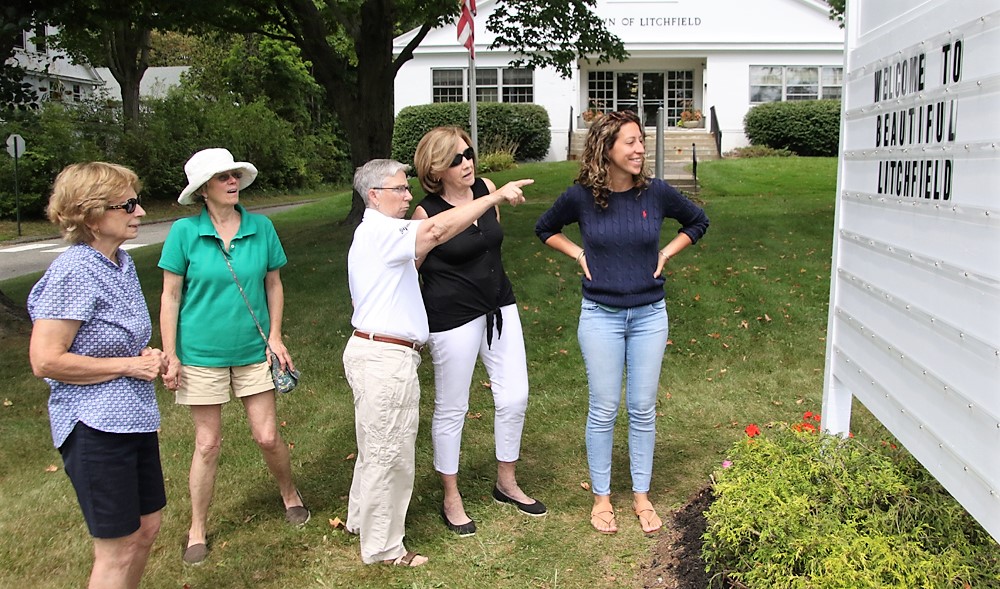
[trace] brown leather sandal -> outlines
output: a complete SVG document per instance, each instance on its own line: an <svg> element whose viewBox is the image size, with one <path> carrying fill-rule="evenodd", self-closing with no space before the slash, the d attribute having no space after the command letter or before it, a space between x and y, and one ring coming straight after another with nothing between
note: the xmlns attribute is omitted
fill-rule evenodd
<svg viewBox="0 0 1000 589"><path fill-rule="evenodd" d="M420 566L428 562L428 558L412 551L407 551L404 555L397 558L384 560L383 563L394 566L415 567ZM422 560L415 562L418 556L424 560Z"/></svg>
<svg viewBox="0 0 1000 589"><path fill-rule="evenodd" d="M591 512L591 524L594 529L600 533L605 534L613 534L617 532L617 524L615 514L613 510L603 510L605 511ZM595 524L595 520L602 523L606 526L610 527L612 529L602 529ZM605 514L609 514L609 517L605 517Z"/></svg>

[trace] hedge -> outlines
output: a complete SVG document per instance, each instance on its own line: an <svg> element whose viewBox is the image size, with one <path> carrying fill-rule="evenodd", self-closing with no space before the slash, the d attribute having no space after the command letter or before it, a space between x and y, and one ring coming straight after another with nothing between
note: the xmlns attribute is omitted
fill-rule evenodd
<svg viewBox="0 0 1000 589"><path fill-rule="evenodd" d="M767 103L755 106L744 116L744 125L745 133L751 144L789 150L801 156L838 156L841 107L840 100L810 100Z"/></svg>
<svg viewBox="0 0 1000 589"><path fill-rule="evenodd" d="M482 152L489 152L488 145L516 144L515 158L519 161L542 159L548 153L551 141L550 122L547 111L539 105L527 104L491 103L477 103L478 143ZM437 126L452 125L469 130L470 107L468 103L435 103L406 107L396 117L392 145L392 158L411 164L417 144L426 132Z"/></svg>

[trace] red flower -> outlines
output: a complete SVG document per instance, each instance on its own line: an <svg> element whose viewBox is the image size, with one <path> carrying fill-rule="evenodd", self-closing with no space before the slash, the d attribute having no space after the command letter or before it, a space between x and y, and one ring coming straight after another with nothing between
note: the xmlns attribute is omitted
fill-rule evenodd
<svg viewBox="0 0 1000 589"><path fill-rule="evenodd" d="M808 420L812 418L813 414L811 411L806 411L803 415L803 419L806 420Z"/></svg>
<svg viewBox="0 0 1000 589"><path fill-rule="evenodd" d="M752 423L745 427L745 432L748 437L752 438L756 436L761 434L761 431L757 425Z"/></svg>

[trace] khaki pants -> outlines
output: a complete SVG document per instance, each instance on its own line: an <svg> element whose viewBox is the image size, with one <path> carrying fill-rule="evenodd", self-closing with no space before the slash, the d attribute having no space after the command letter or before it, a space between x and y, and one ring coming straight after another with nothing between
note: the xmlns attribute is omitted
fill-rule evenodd
<svg viewBox="0 0 1000 589"><path fill-rule="evenodd" d="M365 564L398 558L406 553L403 543L405 519L414 483L415 443L419 420L418 414L420 393L417 372L421 359L418 352L402 346L350 337L343 356L346 377L354 395L356 435L358 450L350 493L346 529L360 534L361 556Z"/></svg>

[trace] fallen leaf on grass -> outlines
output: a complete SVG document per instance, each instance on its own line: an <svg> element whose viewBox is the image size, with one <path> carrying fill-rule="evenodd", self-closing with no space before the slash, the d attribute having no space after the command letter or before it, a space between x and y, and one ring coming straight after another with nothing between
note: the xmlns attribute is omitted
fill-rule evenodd
<svg viewBox="0 0 1000 589"><path fill-rule="evenodd" d="M466 416L467 419L479 419L483 416L481 412L475 412L477 413L468 412Z"/></svg>
<svg viewBox="0 0 1000 589"><path fill-rule="evenodd" d="M285 421L281 421L280 424L281 427L285 427L287 426L287 422Z"/></svg>
<svg viewBox="0 0 1000 589"><path fill-rule="evenodd" d="M580 483L581 488L585 490L590 490L590 486L588 482L585 481Z"/></svg>
<svg viewBox="0 0 1000 589"><path fill-rule="evenodd" d="M56 472L58 471L58 467L54 464L50 464L45 468L45 472Z"/></svg>
<svg viewBox="0 0 1000 589"><path fill-rule="evenodd" d="M348 454L344 459L344 461L350 461L355 459L356 458L356 454L352 452L353 453Z"/></svg>
<svg viewBox="0 0 1000 589"><path fill-rule="evenodd" d="M339 517L337 518L333 518L328 520L329 524L331 527L336 529L344 527L344 523L341 521Z"/></svg>
<svg viewBox="0 0 1000 589"><path fill-rule="evenodd" d="M5 407L9 407L13 405L13 402L8 399L5 398L3 402L3 404Z"/></svg>
<svg viewBox="0 0 1000 589"><path fill-rule="evenodd" d="M486 388L491 388L492 385L490 381L481 381L480 385Z"/></svg>

